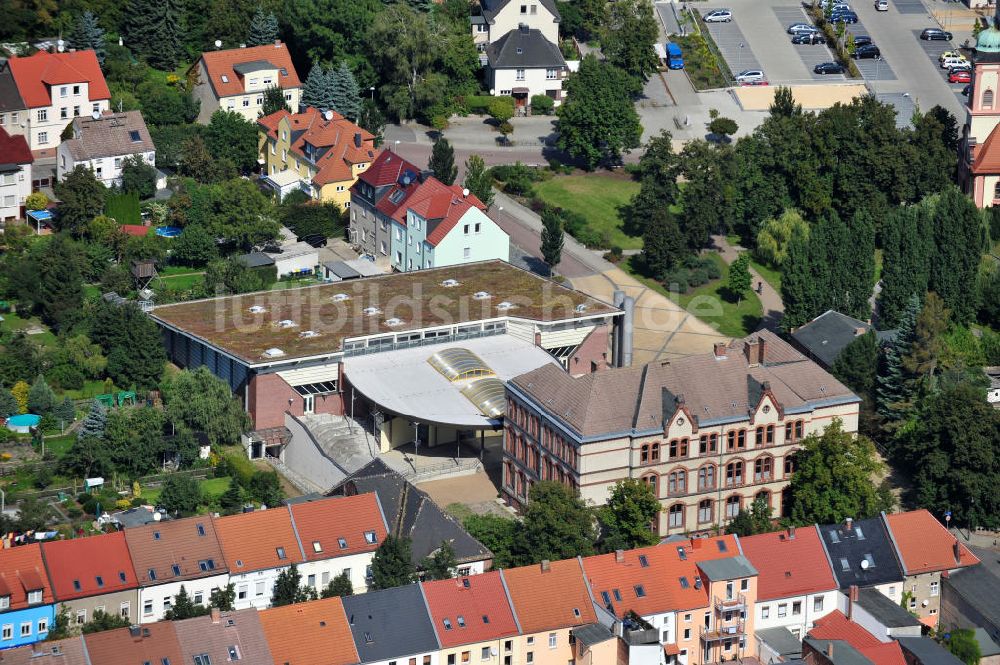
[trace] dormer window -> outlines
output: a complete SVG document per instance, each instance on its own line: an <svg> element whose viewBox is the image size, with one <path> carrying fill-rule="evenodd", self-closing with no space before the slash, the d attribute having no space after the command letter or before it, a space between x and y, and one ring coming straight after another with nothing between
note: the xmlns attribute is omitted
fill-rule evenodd
<svg viewBox="0 0 1000 665"><path fill-rule="evenodd" d="M75 591L81 591L82 588L79 580L73 580L73 586Z"/></svg>
<svg viewBox="0 0 1000 665"><path fill-rule="evenodd" d="M222 76L221 74L221 81L224 83L229 83L229 79L227 75L223 74Z"/></svg>
<svg viewBox="0 0 1000 665"><path fill-rule="evenodd" d="M338 538L338 544L341 550L342 549L346 549L348 545L346 539L341 537L342 538Z"/></svg>
<svg viewBox="0 0 1000 665"><path fill-rule="evenodd" d="M313 547L314 552L319 553L323 552L321 543L318 541L313 541L312 545Z"/></svg>
<svg viewBox="0 0 1000 665"><path fill-rule="evenodd" d="M10 606L10 598L9 594L4 596L0 596L0 610L8 609Z"/></svg>
<svg viewBox="0 0 1000 665"><path fill-rule="evenodd" d="M286 553L284 548L282 547L276 547L276 552L278 559L283 560L286 558Z"/></svg>
<svg viewBox="0 0 1000 665"><path fill-rule="evenodd" d="M377 544L377 539L375 531L365 531L365 537L367 544Z"/></svg>

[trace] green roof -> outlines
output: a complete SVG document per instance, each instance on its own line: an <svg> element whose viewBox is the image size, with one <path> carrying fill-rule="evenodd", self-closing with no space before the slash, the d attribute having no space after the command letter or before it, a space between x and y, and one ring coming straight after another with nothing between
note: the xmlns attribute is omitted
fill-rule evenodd
<svg viewBox="0 0 1000 665"><path fill-rule="evenodd" d="M1000 52L1000 30L992 26L979 33L976 44L976 51L980 53L996 53Z"/></svg>

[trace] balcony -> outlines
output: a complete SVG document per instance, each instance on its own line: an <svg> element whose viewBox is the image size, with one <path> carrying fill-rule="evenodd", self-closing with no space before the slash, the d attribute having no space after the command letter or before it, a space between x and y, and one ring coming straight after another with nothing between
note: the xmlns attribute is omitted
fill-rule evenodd
<svg viewBox="0 0 1000 665"><path fill-rule="evenodd" d="M714 605L717 612L744 611L746 610L746 603L745 594L741 593L731 598L725 598L715 597L714 601Z"/></svg>
<svg viewBox="0 0 1000 665"><path fill-rule="evenodd" d="M710 643L737 638L745 633L745 620L740 619L729 624L720 626L710 629L703 626L701 629L700 635L702 642Z"/></svg>

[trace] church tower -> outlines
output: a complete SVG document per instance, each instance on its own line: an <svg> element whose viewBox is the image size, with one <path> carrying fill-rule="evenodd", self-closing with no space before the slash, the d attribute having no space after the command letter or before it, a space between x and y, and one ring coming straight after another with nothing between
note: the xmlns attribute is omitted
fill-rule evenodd
<svg viewBox="0 0 1000 665"><path fill-rule="evenodd" d="M967 105L967 112L960 164L960 175L965 191L973 196L976 205L980 208L1000 204L1000 114L1000 27L1000 17L995 15L989 27L981 31L977 38L973 62L973 74Z"/></svg>

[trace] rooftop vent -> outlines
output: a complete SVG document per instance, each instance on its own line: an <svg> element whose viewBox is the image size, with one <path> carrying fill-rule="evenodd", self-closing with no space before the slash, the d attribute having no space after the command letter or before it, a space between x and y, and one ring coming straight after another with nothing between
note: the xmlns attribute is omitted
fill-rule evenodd
<svg viewBox="0 0 1000 665"><path fill-rule="evenodd" d="M265 307L261 305L254 305L249 308L249 312L253 314L259 314L264 313L267 311Z"/></svg>
<svg viewBox="0 0 1000 665"><path fill-rule="evenodd" d="M281 328L290 328L298 326L293 320L286 319L278 322L277 326Z"/></svg>
<svg viewBox="0 0 1000 665"><path fill-rule="evenodd" d="M514 305L507 301L502 301L495 307L501 311L505 311L510 309L514 307Z"/></svg>
<svg viewBox="0 0 1000 665"><path fill-rule="evenodd" d="M587 309L587 305L582 303L577 305L574 309L575 313L580 314L581 314L585 313Z"/></svg>
<svg viewBox="0 0 1000 665"><path fill-rule="evenodd" d="M473 294L473 298L476 300L483 300L491 298L491 294L487 292L483 291L478 291Z"/></svg>
<svg viewBox="0 0 1000 665"><path fill-rule="evenodd" d="M448 288L452 288L458 286L459 282L454 279L447 279L441 282L441 286Z"/></svg>
<svg viewBox="0 0 1000 665"><path fill-rule="evenodd" d="M262 355L266 358L275 358L280 357L285 355L285 352L279 348L273 347L265 350Z"/></svg>
<svg viewBox="0 0 1000 665"><path fill-rule="evenodd" d="M395 318L390 318L384 321L385 325L392 327L401 325L403 323L401 319L393 317Z"/></svg>
<svg viewBox="0 0 1000 665"><path fill-rule="evenodd" d="M319 336L319 332L312 330L308 330L300 332L300 338L314 338Z"/></svg>
<svg viewBox="0 0 1000 665"><path fill-rule="evenodd" d="M373 316L381 313L381 311L378 307L370 306L372 307L367 307L362 310L362 313L367 316Z"/></svg>
<svg viewBox="0 0 1000 665"><path fill-rule="evenodd" d="M336 293L332 298L332 302L342 302L346 301L350 299L349 295L345 293Z"/></svg>

